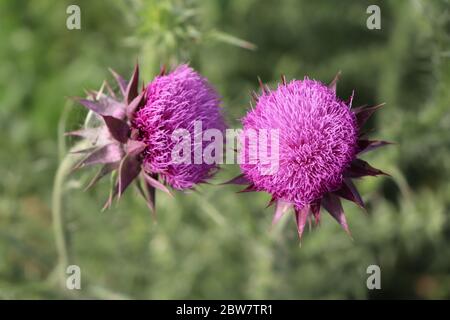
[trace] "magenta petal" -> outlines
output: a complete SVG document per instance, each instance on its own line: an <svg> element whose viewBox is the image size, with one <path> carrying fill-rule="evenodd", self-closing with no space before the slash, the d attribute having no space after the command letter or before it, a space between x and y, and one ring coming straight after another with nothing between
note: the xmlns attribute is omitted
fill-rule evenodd
<svg viewBox="0 0 450 320"><path fill-rule="evenodd" d="M139 72L139 67L136 63L135 68L133 74L129 83L128 84L126 91L126 101L129 105L138 94L138 90Z"/></svg>
<svg viewBox="0 0 450 320"><path fill-rule="evenodd" d="M108 144L97 149L91 153L76 165L74 169L77 169L81 167L90 165L99 164L103 164L116 162L121 160L123 153L119 145L115 144Z"/></svg>
<svg viewBox="0 0 450 320"><path fill-rule="evenodd" d="M275 225L280 219L285 212L292 207L292 203L284 201L280 199L276 201L276 206L274 216L272 221L272 225Z"/></svg>
<svg viewBox="0 0 450 320"><path fill-rule="evenodd" d="M127 123L119 119L115 118L111 116L103 116L103 118L113 138L122 143L126 143L128 139L130 131L130 129Z"/></svg>
<svg viewBox="0 0 450 320"><path fill-rule="evenodd" d="M346 219L344 213L340 199L336 196L332 194L329 193L324 196L322 200L322 204L324 207L331 215L342 227L350 236L350 233Z"/></svg>
<svg viewBox="0 0 450 320"><path fill-rule="evenodd" d="M360 195L352 181L348 178L344 178L343 184L342 185L340 189L334 192L333 193L343 198L353 202L357 204L359 206L363 208L365 206L363 201Z"/></svg>
<svg viewBox="0 0 450 320"><path fill-rule="evenodd" d="M301 239L304 229L304 227L306 223L310 208L309 205L308 205L299 210L296 208L295 207L295 212L297 227L299 238Z"/></svg>

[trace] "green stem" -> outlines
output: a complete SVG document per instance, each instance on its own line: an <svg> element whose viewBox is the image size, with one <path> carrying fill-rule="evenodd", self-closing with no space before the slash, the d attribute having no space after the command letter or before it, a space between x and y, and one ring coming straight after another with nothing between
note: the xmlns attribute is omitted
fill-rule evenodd
<svg viewBox="0 0 450 320"><path fill-rule="evenodd" d="M52 215L54 236L58 255L58 263L57 267L58 277L61 282L61 285L64 286L66 277L65 271L71 260L70 251L68 248L68 233L66 227L62 204L64 195L64 185L66 178L76 163L79 161L80 157L69 153L62 160L57 170L54 181L52 199ZM78 150L86 147L87 143L85 140L73 146L72 150Z"/></svg>

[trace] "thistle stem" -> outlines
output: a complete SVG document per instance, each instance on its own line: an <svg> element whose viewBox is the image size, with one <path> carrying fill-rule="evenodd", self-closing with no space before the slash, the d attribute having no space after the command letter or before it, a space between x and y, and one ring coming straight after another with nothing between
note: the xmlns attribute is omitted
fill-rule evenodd
<svg viewBox="0 0 450 320"><path fill-rule="evenodd" d="M62 159L62 160L57 170L54 181L52 199L52 217L54 237L58 256L58 263L57 267L59 280L61 281L61 285L64 286L66 277L65 270L71 261L71 257L68 243L69 237L66 226L65 215L64 217L62 201L64 196L64 185L66 178L81 156L69 153ZM88 144L85 140L76 144L71 150L79 150L86 147Z"/></svg>

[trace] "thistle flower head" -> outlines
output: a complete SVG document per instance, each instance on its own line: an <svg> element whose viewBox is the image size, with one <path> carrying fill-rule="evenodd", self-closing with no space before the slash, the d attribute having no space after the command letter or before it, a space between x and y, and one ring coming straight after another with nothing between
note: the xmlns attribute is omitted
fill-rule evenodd
<svg viewBox="0 0 450 320"><path fill-rule="evenodd" d="M369 175L378 175L384 172L373 168L364 161L357 158L358 154L387 144L387 142L365 140L360 137L360 128L377 107L351 109L352 98L347 103L336 96L336 84L338 77L328 86L307 78L286 83L283 76L283 82L274 92L262 85L262 94L256 98L256 106L243 119L243 138L248 131L259 132L263 129L278 129L279 135L278 143L279 161L278 170L272 174L263 174L264 164L258 156L255 162L244 161L241 165L242 175L228 182L249 185L244 191L265 191L272 195L271 203L276 203L276 210L273 222L277 221L287 209L293 207L296 213L298 232L301 237L306 221L312 217L319 223L321 204L348 232L348 228L339 197L347 199L363 206L362 200L350 179ZM246 155L248 148L244 142L242 152Z"/></svg>
<svg viewBox="0 0 450 320"><path fill-rule="evenodd" d="M186 65L182 65L169 74L156 77L147 87L145 92L146 100L144 105L135 114L132 126L138 129L139 133L137 139L145 143L147 147L143 153L143 166L146 171L158 174L171 186L176 189L187 189L208 179L217 168L216 164L172 164L171 157L171 152L178 141L174 141L170 135L177 129L184 129L190 132L190 137L194 137L194 121L201 121L203 129L218 129L223 132L226 128L219 108L220 99L214 89L195 71ZM194 143L192 138L192 157L194 152ZM207 142L202 142L204 147Z"/></svg>
<svg viewBox="0 0 450 320"><path fill-rule="evenodd" d="M77 101L98 116L101 122L101 126L70 132L68 134L82 137L90 141L91 147L79 152L87 154L74 168L100 164L103 165L87 187L90 187L107 174L117 171L117 178L105 207L109 207L113 199L120 196L134 180L153 213L155 208L155 189L171 194L167 186L182 190L191 188L211 177L217 169L216 165L197 164L171 164L171 151L176 142L172 140L172 133L177 129L184 129L192 134L195 121L201 121L204 128L213 128L224 131L225 124L219 108L220 101L218 95L206 80L186 65L180 66L174 71L166 76L164 70L146 87L138 90L139 70L137 64L130 81L126 81L112 70L121 92L117 95L106 82L99 92L89 91L87 99L77 99Z"/></svg>
<svg viewBox="0 0 450 320"><path fill-rule="evenodd" d="M248 113L243 120L244 135L248 130L273 129L279 129L279 169L275 174L269 175L262 174L261 163L257 160L255 164L245 163L241 165L242 171L253 183L257 189L266 191L278 198L291 202L300 208L322 197L325 193L336 190L342 183L343 173L355 156L357 135L356 119L354 115L346 104L342 101L326 86L318 82L306 78L302 81L293 81L289 84L280 86L276 91L269 93L263 93L259 98L255 109Z"/></svg>

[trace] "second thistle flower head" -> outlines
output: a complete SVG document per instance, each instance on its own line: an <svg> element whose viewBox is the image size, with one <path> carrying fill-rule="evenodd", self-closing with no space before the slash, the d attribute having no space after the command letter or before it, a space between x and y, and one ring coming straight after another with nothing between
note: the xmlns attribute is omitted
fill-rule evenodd
<svg viewBox="0 0 450 320"><path fill-rule="evenodd" d="M347 224L339 197L355 202L360 206L365 206L351 179L369 175L374 176L384 173L370 166L367 162L357 158L358 154L389 144L384 141L373 141L362 138L361 127L379 106L351 109L352 99L346 103L336 95L337 76L329 86L320 82L308 79L293 81L287 84L283 76L283 82L273 92L261 83L262 93L259 97L254 95L256 106L243 119L243 149L244 161L241 165L242 174L228 183L249 184L245 191L265 191L272 195L270 204L275 203L276 207L273 223L277 222L284 212L290 208L294 208L299 236L301 237L306 222L313 217L318 224L320 217L320 209L322 205L341 225L349 233ZM269 144L266 148L278 151L279 163L275 172L268 174L264 170L267 165L259 152L254 161L248 161L248 154L252 152L245 140L250 136L250 131L259 134L272 129L278 130L278 147L274 148Z"/></svg>
<svg viewBox="0 0 450 320"><path fill-rule="evenodd" d="M137 65L131 80L127 83L120 75L112 72L119 86L122 97L116 95L109 85L103 87L108 89L108 93L91 91L87 99L77 99L80 103L95 113L101 121L102 125L73 132L68 134L84 137L93 144L87 149L81 151L87 155L77 164L76 168L89 165L102 164L102 168L89 185L90 186L108 173L117 172L117 179L105 207L109 206L114 198L121 195L134 180L153 212L155 207L155 188L170 193L166 185L179 190L189 189L200 183L204 182L213 175L217 168L216 164L194 164L190 163L174 164L171 158L172 150L176 143L172 135L175 130L183 129L191 135L194 131L194 124L201 121L203 128L224 131L225 125L220 108L220 100L217 94L207 81L187 65L181 65L172 72L166 75L164 70L149 85L138 90L139 70ZM194 153L193 142L189 149Z"/></svg>
<svg viewBox="0 0 450 320"><path fill-rule="evenodd" d="M258 158L256 164L245 163L241 165L242 172L254 183L256 188L266 191L278 198L288 201L301 208L317 199L321 198L325 193L336 190L341 185L344 171L355 157L357 136L357 128L355 116L344 102L337 98L334 92L321 83L306 78L302 81L293 81L289 84L280 86L276 91L260 96L255 109L247 114L243 121L244 134L247 130L279 129L279 170L273 175L262 175L261 165Z"/></svg>

